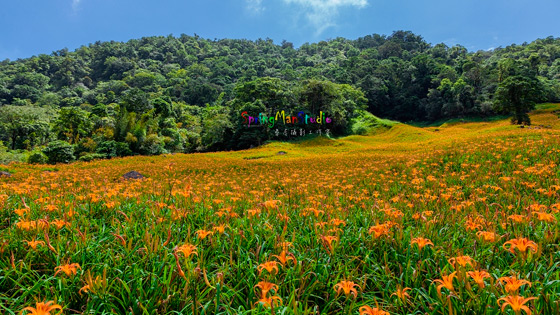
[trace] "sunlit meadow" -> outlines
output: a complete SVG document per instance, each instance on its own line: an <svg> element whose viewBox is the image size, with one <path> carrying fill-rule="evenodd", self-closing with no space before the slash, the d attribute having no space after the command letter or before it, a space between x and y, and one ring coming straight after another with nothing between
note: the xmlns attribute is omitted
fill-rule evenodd
<svg viewBox="0 0 560 315"><path fill-rule="evenodd" d="M5 166L14 176L0 178L0 314L20 314L163 314L560 314L560 231L558 221L560 204L560 119L555 111L560 106L550 104L530 114L534 125L527 129L511 125L506 121L460 123L422 129L402 124L380 134L331 140L324 138L295 143L275 143L249 151L128 158L56 166L16 164ZM121 176L132 169L147 176L143 180L123 180Z"/></svg>

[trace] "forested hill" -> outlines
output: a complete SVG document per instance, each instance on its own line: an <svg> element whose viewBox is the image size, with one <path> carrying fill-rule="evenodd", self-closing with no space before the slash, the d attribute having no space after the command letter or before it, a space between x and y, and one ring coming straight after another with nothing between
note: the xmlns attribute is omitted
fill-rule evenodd
<svg viewBox="0 0 560 315"><path fill-rule="evenodd" d="M494 98L500 94L500 84L512 76L511 84L529 85L532 92L539 91L529 101L558 101L560 97L560 39L550 37L532 42L486 51L470 52L463 46L432 45L411 32L398 31L389 36L370 35L354 40L341 38L304 45L296 49L290 42L275 43L271 40L209 40L194 36L149 37L122 42L97 42L70 52L66 49L17 61L4 60L0 64L0 138L8 149L34 149L57 139L68 142L73 148L75 156L95 153L110 156L136 153L151 154L173 151L185 152L243 148L271 138L269 130L252 131L242 130L239 123L243 111L256 114L260 111L293 110L324 111L337 117L332 129L336 133L347 132L358 109L366 109L376 116L402 121L427 121L455 117L491 115L508 108Z"/></svg>

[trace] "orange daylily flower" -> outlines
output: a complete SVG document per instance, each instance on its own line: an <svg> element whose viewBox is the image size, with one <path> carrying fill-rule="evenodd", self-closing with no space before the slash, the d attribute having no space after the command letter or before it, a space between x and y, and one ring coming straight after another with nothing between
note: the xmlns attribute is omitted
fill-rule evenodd
<svg viewBox="0 0 560 315"><path fill-rule="evenodd" d="M385 235L389 235L389 228L387 224L378 224L380 225L371 226L368 232L374 236L374 238L380 238L380 237Z"/></svg>
<svg viewBox="0 0 560 315"><path fill-rule="evenodd" d="M538 250L538 246L535 242L531 241L526 238L520 238L518 239L513 239L504 243L503 246L504 249L511 252L511 253L515 253L515 249L518 249L521 253L525 253L528 250L535 252ZM510 245L510 247L509 248L505 245Z"/></svg>
<svg viewBox="0 0 560 315"><path fill-rule="evenodd" d="M489 278L491 277L489 273L485 271L469 271L467 274L475 281L480 288L484 288L485 287L484 278Z"/></svg>
<svg viewBox="0 0 560 315"><path fill-rule="evenodd" d="M59 230L66 226L67 227L71 225L69 222L63 220L57 219L56 219L49 223L53 224L53 225Z"/></svg>
<svg viewBox="0 0 560 315"><path fill-rule="evenodd" d="M42 241L38 241L34 239L33 239L30 241L24 240L28 246L35 250L40 245L44 246L46 244Z"/></svg>
<svg viewBox="0 0 560 315"><path fill-rule="evenodd" d="M517 279L516 276L512 276L514 277L500 277L497 282L504 283L505 283L505 289L506 293L513 295L517 295L520 287L526 284L530 286L531 286L531 282L521 279Z"/></svg>
<svg viewBox="0 0 560 315"><path fill-rule="evenodd" d="M208 236L214 235L212 231L201 230L197 230L199 231L196 231L197 236L201 239L205 239Z"/></svg>
<svg viewBox="0 0 560 315"><path fill-rule="evenodd" d="M334 290L337 291L337 296L338 294L339 296L342 291L347 297L351 294L356 298L358 293L355 287L360 287L352 281L344 281L344 280L334 285Z"/></svg>
<svg viewBox="0 0 560 315"><path fill-rule="evenodd" d="M338 225L346 226L346 221L339 219L333 219L329 222L334 226L340 226Z"/></svg>
<svg viewBox="0 0 560 315"><path fill-rule="evenodd" d="M284 266L286 265L288 261L292 261L295 265L297 262L297 261L293 254L289 253L286 253L286 251L283 251L279 254L281 255L272 255L272 257L274 257L278 259L280 263Z"/></svg>
<svg viewBox="0 0 560 315"><path fill-rule="evenodd" d="M336 236L321 236L321 240L323 241L323 245L328 249L328 251L332 253L333 249L333 242L335 242L339 240L340 239Z"/></svg>
<svg viewBox="0 0 560 315"><path fill-rule="evenodd" d="M265 281L261 281L253 288L260 288L261 292L261 296L262 298L266 298L269 291L270 292L272 290L277 290L278 288L279 287L275 284L270 282Z"/></svg>
<svg viewBox="0 0 560 315"><path fill-rule="evenodd" d="M538 212L534 211L536 212L532 212L532 214L537 216L537 220L545 222L552 223L556 222L556 218L551 214L543 212Z"/></svg>
<svg viewBox="0 0 560 315"><path fill-rule="evenodd" d="M450 291L454 291L453 282L453 280L456 276L456 272L454 272L446 276L442 276L442 279L437 279L432 282L437 283L439 284L436 289L437 289L438 295L441 295L441 289L444 288L448 289Z"/></svg>
<svg viewBox="0 0 560 315"><path fill-rule="evenodd" d="M476 233L476 236L480 238L482 240L486 242L494 242L497 240L498 236L498 235L492 232L486 231L480 231Z"/></svg>
<svg viewBox="0 0 560 315"><path fill-rule="evenodd" d="M255 304L260 303L262 303L264 307L272 307L282 303L282 299L278 296L271 296L269 297L264 297L258 300Z"/></svg>
<svg viewBox="0 0 560 315"><path fill-rule="evenodd" d="M461 256L455 257L448 259L449 264L453 265L455 268L457 264L458 265L462 267L466 267L468 265L473 266L473 262L475 262L470 256L466 255L465 256Z"/></svg>
<svg viewBox="0 0 560 315"><path fill-rule="evenodd" d="M221 234L223 234L225 232L225 228L228 226L224 224L222 224L214 227L213 226L213 230Z"/></svg>
<svg viewBox="0 0 560 315"><path fill-rule="evenodd" d="M62 272L66 274L67 276L76 275L77 271L77 269L81 269L80 265L77 263L71 263L73 264L69 264L58 266L55 269L55 276L60 272Z"/></svg>
<svg viewBox="0 0 560 315"><path fill-rule="evenodd" d="M422 250L425 246L430 245L434 246L434 245L430 240L426 238L418 237L419 238L414 238L411 240L411 244L417 244L419 248L420 251L423 251Z"/></svg>
<svg viewBox="0 0 560 315"><path fill-rule="evenodd" d="M21 315L25 311L30 312L25 314L32 315L50 315L53 310L62 310L62 306L57 304L52 304L55 302L53 301L49 301L45 303L43 302L37 302L35 307L27 307L22 310Z"/></svg>
<svg viewBox="0 0 560 315"><path fill-rule="evenodd" d="M279 200L270 200L266 201L261 204L265 209L270 210L274 210L278 209L278 207L282 202Z"/></svg>
<svg viewBox="0 0 560 315"><path fill-rule="evenodd" d="M360 315L390 315L389 313L378 308L373 308L369 306L366 305L359 308Z"/></svg>
<svg viewBox="0 0 560 315"><path fill-rule="evenodd" d="M406 292L412 289L408 287L402 288L402 286L401 285L397 285L397 289L396 292L392 293L391 296L395 295L402 301L406 301L407 298L410 298L410 295Z"/></svg>
<svg viewBox="0 0 560 315"><path fill-rule="evenodd" d="M29 209L27 208L21 208L14 210L14 213L21 217L25 217L23 216L29 212Z"/></svg>
<svg viewBox="0 0 560 315"><path fill-rule="evenodd" d="M522 215L515 214L513 215L508 216L508 219L512 220L513 222L520 223L524 223L526 221L526 217Z"/></svg>
<svg viewBox="0 0 560 315"><path fill-rule="evenodd" d="M531 315L531 311L528 306L524 305L528 302L532 300L536 300L538 298L534 297L525 298L517 295L513 295L498 299L498 305L502 304L501 307L502 312L504 312L505 308L509 305L515 313L516 315L520 315L521 311L525 311L527 315Z"/></svg>
<svg viewBox="0 0 560 315"><path fill-rule="evenodd" d="M262 270L266 270L267 272L271 274L275 274L278 273L279 270L277 264L279 264L275 261L269 261L264 263L263 263L258 266L257 269L259 273L259 275L261 274Z"/></svg>
<svg viewBox="0 0 560 315"><path fill-rule="evenodd" d="M186 243L178 247L176 247L175 251L178 252L183 253L185 256L186 259L192 255L197 255L198 257L197 249L198 248L194 245Z"/></svg>
<svg viewBox="0 0 560 315"><path fill-rule="evenodd" d="M86 293L90 292L91 288L90 285L84 285L81 289L80 287L79 293L81 296L82 292Z"/></svg>

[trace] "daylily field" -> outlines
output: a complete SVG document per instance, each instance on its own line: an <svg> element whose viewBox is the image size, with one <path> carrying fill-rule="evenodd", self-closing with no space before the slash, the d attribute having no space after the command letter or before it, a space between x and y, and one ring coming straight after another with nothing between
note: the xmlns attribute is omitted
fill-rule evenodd
<svg viewBox="0 0 560 315"><path fill-rule="evenodd" d="M560 132L559 105L548 104L530 114L533 125L522 129L506 121L447 124L440 127L418 128L399 123L387 131L368 136L353 136L334 140L322 138L295 143L275 143L256 149L237 152L126 158L65 165L38 165L12 164L2 168L14 175L0 178L0 314L261 314L560 314ZM134 169L147 178L127 181L121 176Z"/></svg>

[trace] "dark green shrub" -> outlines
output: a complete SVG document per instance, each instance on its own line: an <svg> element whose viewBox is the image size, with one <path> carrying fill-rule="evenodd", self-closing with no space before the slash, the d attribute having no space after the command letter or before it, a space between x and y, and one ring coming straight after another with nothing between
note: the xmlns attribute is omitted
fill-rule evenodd
<svg viewBox="0 0 560 315"><path fill-rule="evenodd" d="M68 143L60 140L49 142L46 148L42 151L48 158L48 162L52 164L59 163L68 163L75 160L74 151L74 147Z"/></svg>
<svg viewBox="0 0 560 315"><path fill-rule="evenodd" d="M164 137L160 137L156 134L151 134L146 137L146 138L142 146L142 153L148 155L157 155L167 153L166 149L165 151L165 146Z"/></svg>
<svg viewBox="0 0 560 315"><path fill-rule="evenodd" d="M28 163L33 164L47 164L48 162L48 158L44 153L40 152L33 152L28 158Z"/></svg>
<svg viewBox="0 0 560 315"><path fill-rule="evenodd" d="M80 157L78 160L81 161L88 162L99 159L104 159L108 157L104 154L96 153L91 153Z"/></svg>
<svg viewBox="0 0 560 315"><path fill-rule="evenodd" d="M115 157L120 157L132 155L132 152L129 147L128 143L119 142L112 140L102 142L97 146L96 153L105 155L105 156L110 158Z"/></svg>

